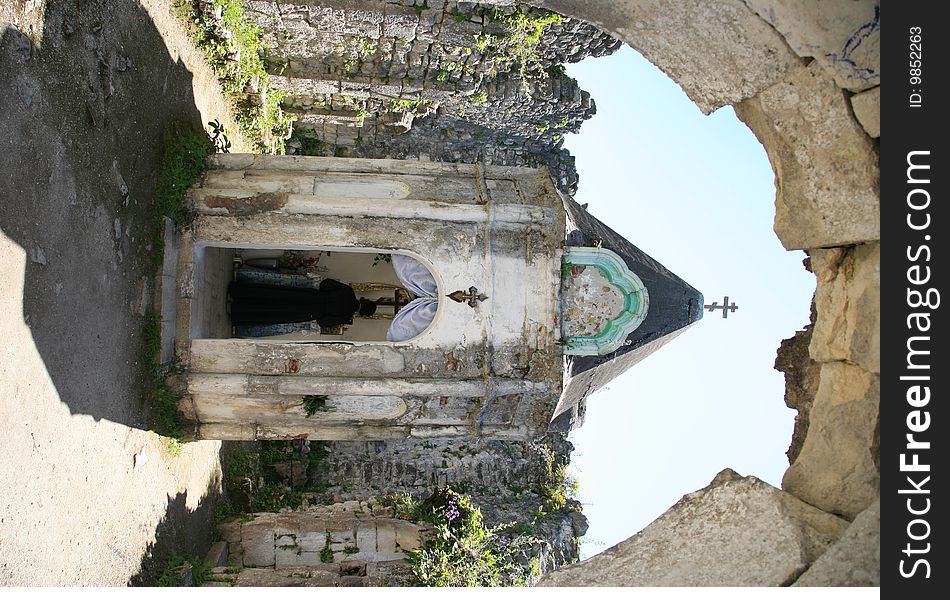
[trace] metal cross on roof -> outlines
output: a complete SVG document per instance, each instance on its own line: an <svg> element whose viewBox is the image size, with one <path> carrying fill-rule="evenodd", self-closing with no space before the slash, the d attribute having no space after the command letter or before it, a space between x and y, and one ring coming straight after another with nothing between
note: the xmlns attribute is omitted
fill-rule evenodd
<svg viewBox="0 0 950 600"><path fill-rule="evenodd" d="M717 301L712 304L704 305L704 308L711 312L718 310L723 310L722 318L727 318L729 311L734 312L739 308L734 302L730 305L728 296L724 296L722 305L719 305Z"/></svg>

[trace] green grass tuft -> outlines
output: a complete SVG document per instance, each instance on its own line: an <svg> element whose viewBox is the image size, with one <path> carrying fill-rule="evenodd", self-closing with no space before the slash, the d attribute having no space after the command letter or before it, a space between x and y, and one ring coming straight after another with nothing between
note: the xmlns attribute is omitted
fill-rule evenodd
<svg viewBox="0 0 950 600"><path fill-rule="evenodd" d="M178 412L178 395L169 388L162 377L158 361L160 349L160 325L158 315L150 311L146 316L143 331L143 357L142 361L145 379L144 392L150 411L150 426L153 431L169 439L165 446L173 457L181 453L182 428Z"/></svg>
<svg viewBox="0 0 950 600"><path fill-rule="evenodd" d="M201 559L195 558L187 558L173 552L164 567L156 582L156 586L161 587L177 587L181 585L181 573L186 562L191 565L192 583L194 587L199 587L212 579L212 565Z"/></svg>
<svg viewBox="0 0 950 600"><path fill-rule="evenodd" d="M302 397L302 405L306 412L308 418L319 412L332 412L336 409L327 405L328 396L324 395L307 395Z"/></svg>
<svg viewBox="0 0 950 600"><path fill-rule="evenodd" d="M179 226L186 226L191 222L192 216L185 200L186 191L198 181L205 170L205 159L210 155L215 153L215 145L206 132L178 126L165 133L164 149L157 186L149 215L149 221L153 250L153 271L159 267L164 246L164 217L170 218Z"/></svg>

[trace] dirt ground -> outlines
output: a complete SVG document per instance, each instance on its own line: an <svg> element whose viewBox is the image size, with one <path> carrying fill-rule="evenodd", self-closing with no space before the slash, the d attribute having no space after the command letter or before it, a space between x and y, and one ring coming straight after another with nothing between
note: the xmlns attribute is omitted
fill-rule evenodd
<svg viewBox="0 0 950 600"><path fill-rule="evenodd" d="M210 544L212 511L220 480L219 442L189 443L179 457L169 455L161 438L148 430L139 362L143 316L151 300L145 209L155 188L163 135L174 124L200 125L215 118L232 123L215 79L170 13L167 0L0 0L0 433L0 585L125 585L148 582L170 550L186 554L202 554Z"/></svg>

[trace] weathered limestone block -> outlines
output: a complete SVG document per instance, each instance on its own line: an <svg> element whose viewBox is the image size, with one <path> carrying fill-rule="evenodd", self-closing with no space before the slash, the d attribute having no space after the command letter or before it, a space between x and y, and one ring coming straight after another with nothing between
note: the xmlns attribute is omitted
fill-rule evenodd
<svg viewBox="0 0 950 600"><path fill-rule="evenodd" d="M327 535L325 531L308 531L297 534L297 543L303 552L318 552L325 547Z"/></svg>
<svg viewBox="0 0 950 600"><path fill-rule="evenodd" d="M681 86L688 96L707 114L722 106L748 98L783 78L786 72L800 64L800 60L788 46L781 35L740 0L721 0L713 3L700 0L626 0L611 2L591 2L587 0L548 0L542 3L545 8L583 19L601 27L638 50Z"/></svg>
<svg viewBox="0 0 950 600"><path fill-rule="evenodd" d="M825 511L853 518L872 503L879 494L879 420L880 376L845 362L822 363L819 387L811 410L808 434L798 458L785 473L782 486L784 490Z"/></svg>
<svg viewBox="0 0 950 600"><path fill-rule="evenodd" d="M269 567L275 565L276 551L273 515L263 514L258 514L256 520L243 524L241 530L244 553L243 564L250 567Z"/></svg>
<svg viewBox="0 0 950 600"><path fill-rule="evenodd" d="M275 553L275 567L280 568L289 566L313 564L320 564L319 553L309 552L305 553L300 551L299 546L283 545L285 546L277 545Z"/></svg>
<svg viewBox="0 0 950 600"><path fill-rule="evenodd" d="M323 531L325 524L317 515L297 511L271 515L266 514L266 521L274 529L276 537L287 536L291 536L299 542L302 537L302 532Z"/></svg>
<svg viewBox="0 0 950 600"><path fill-rule="evenodd" d="M836 542L820 557L808 569L793 585L798 586L819 586L823 587L840 586L880 586L880 500L878 499L860 514Z"/></svg>
<svg viewBox="0 0 950 600"><path fill-rule="evenodd" d="M371 553L377 551L377 537L375 523L361 523L356 530L356 545L360 552Z"/></svg>
<svg viewBox="0 0 950 600"><path fill-rule="evenodd" d="M421 540L423 529L419 526L409 522L403 521L394 521L395 531L395 541L398 549L405 551L416 549L421 545Z"/></svg>
<svg viewBox="0 0 950 600"><path fill-rule="evenodd" d="M748 125L765 148L776 176L776 206L775 231L786 249L801 249L844 245L880 239L878 154L870 139L852 117L844 94L822 68L813 63L794 72L783 81L736 105L737 116Z"/></svg>
<svg viewBox="0 0 950 600"><path fill-rule="evenodd" d="M745 0L748 5L783 35L790 46L800 57L813 57L833 76L838 86L853 91L860 91L880 84L880 0L825 1L821 0Z"/></svg>
<svg viewBox="0 0 950 600"><path fill-rule="evenodd" d="M236 587L327 587L340 585L340 576L333 572L317 569L302 570L298 567L281 569L259 568L244 569L237 575Z"/></svg>
<svg viewBox="0 0 950 600"><path fill-rule="evenodd" d="M236 542L228 544L228 564L234 566L243 566L243 545L239 542Z"/></svg>
<svg viewBox="0 0 950 600"><path fill-rule="evenodd" d="M879 138L881 129L880 118L880 87L876 87L860 93L851 98L851 103L855 116L867 133L873 138Z"/></svg>
<svg viewBox="0 0 950 600"><path fill-rule="evenodd" d="M377 524L377 551L383 553L392 553L396 552L396 530L393 524L380 521Z"/></svg>
<svg viewBox="0 0 950 600"><path fill-rule="evenodd" d="M641 532L597 556L542 577L539 586L769 586L788 585L848 527L844 520L816 509L754 477L742 477L728 469L719 474L706 488L685 496L674 506Z"/></svg>
<svg viewBox="0 0 950 600"><path fill-rule="evenodd" d="M847 248L835 248L810 251L812 269L818 279L815 300L817 318L809 348L810 356L817 362L848 361L874 373L880 373L880 244L876 242Z"/></svg>
<svg viewBox="0 0 950 600"><path fill-rule="evenodd" d="M218 525L217 528L218 533L221 539L229 543L239 542L241 539L241 528L242 524L239 519L232 519Z"/></svg>
<svg viewBox="0 0 950 600"><path fill-rule="evenodd" d="M222 540L214 543L209 550L205 557L205 562L215 567L222 567L228 565L228 542Z"/></svg>

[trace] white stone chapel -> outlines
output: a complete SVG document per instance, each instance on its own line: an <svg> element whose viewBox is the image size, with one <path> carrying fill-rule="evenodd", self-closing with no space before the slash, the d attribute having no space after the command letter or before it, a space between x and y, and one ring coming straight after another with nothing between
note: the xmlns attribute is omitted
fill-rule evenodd
<svg viewBox="0 0 950 600"><path fill-rule="evenodd" d="M702 295L596 219L556 189L546 169L416 161L233 154L212 155L205 178L188 193L198 217L180 236L177 259L174 346L185 392L179 407L197 439L253 440L258 439L373 440L408 438L528 439L580 424L585 396L702 317ZM254 325L232 323L232 281L317 289L327 280L339 281L378 306L374 314L327 327L313 321Z"/></svg>

